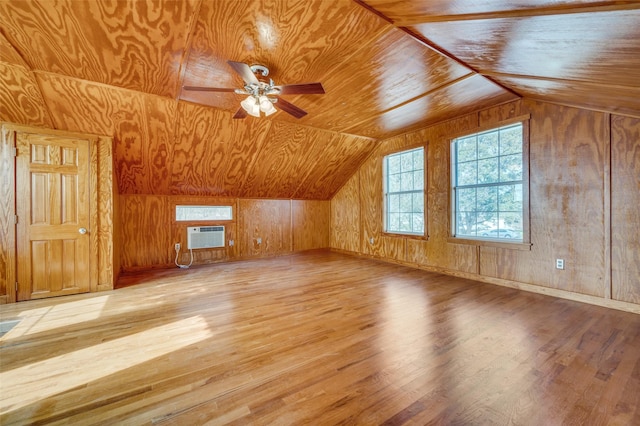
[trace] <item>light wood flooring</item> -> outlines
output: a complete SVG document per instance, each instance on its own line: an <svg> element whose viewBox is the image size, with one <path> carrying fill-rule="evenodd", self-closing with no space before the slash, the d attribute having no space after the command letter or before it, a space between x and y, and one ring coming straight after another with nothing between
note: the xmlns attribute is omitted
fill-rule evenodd
<svg viewBox="0 0 640 426"><path fill-rule="evenodd" d="M640 425L640 315L608 309L329 252L311 252L276 258L142 273L122 277L119 290L6 305L0 308L2 320L21 318L21 322L0 339L0 424L149 424L324 425L328 424L541 425Z"/></svg>

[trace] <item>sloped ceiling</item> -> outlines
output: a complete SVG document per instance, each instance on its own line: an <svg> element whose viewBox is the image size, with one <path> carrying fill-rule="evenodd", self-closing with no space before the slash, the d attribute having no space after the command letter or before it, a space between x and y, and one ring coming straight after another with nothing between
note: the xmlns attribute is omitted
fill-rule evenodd
<svg viewBox="0 0 640 426"><path fill-rule="evenodd" d="M377 140L408 132L446 119L525 96L554 102L640 116L640 1L597 1L411 0L160 0L152 1L0 0L0 120L17 123L113 136L120 193L143 194L182 194L277 198L328 199L342 186L375 146ZM236 94L184 91L183 85L241 88L242 81L227 64L227 60L265 64L278 84L322 81L326 95L282 96L310 113L299 120L281 111L267 118L231 119L242 98Z"/></svg>

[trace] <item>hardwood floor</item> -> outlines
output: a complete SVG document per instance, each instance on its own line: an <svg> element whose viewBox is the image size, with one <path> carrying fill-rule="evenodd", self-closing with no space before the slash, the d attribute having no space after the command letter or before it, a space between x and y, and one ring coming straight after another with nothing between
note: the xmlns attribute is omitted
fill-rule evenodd
<svg viewBox="0 0 640 426"><path fill-rule="evenodd" d="M638 315L328 252L311 252L284 257L143 273L122 277L119 290L5 305L0 308L2 320L21 318L21 322L0 339L1 425L14 424L323 424L553 425L557 424L640 425L640 319Z"/></svg>

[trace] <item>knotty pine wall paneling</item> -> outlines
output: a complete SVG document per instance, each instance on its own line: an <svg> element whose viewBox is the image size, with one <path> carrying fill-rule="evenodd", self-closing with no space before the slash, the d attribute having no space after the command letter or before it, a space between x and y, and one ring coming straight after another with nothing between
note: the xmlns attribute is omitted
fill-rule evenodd
<svg viewBox="0 0 640 426"><path fill-rule="evenodd" d="M292 230L291 201L274 199L240 199L239 204L239 222L240 226L239 237L241 258L279 255L292 252Z"/></svg>
<svg viewBox="0 0 640 426"><path fill-rule="evenodd" d="M356 172L336 194L331 201L331 218L330 241L330 247L339 250L358 253L362 253L360 232L361 230L360 207L360 173Z"/></svg>
<svg viewBox="0 0 640 426"><path fill-rule="evenodd" d="M292 213L293 251L301 251L313 249L328 248L330 243L330 201L299 200L292 200Z"/></svg>
<svg viewBox="0 0 640 426"><path fill-rule="evenodd" d="M613 115L611 121L612 154L611 159L612 182L611 187L611 219L612 229L611 238L612 248L611 252L612 260L612 299L640 304L640 119Z"/></svg>

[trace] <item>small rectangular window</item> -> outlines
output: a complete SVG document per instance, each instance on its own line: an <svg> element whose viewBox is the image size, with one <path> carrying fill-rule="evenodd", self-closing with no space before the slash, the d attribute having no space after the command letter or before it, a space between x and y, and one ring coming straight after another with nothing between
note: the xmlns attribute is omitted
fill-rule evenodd
<svg viewBox="0 0 640 426"><path fill-rule="evenodd" d="M228 220L232 220L232 206L212 206L200 205L194 206L180 205L176 205L176 221L209 221Z"/></svg>
<svg viewBox="0 0 640 426"><path fill-rule="evenodd" d="M424 184L425 180L424 173L424 148L418 148L385 156L383 165L384 169L384 224L385 232L407 234L424 235L425 231L424 196Z"/></svg>
<svg viewBox="0 0 640 426"><path fill-rule="evenodd" d="M525 170L523 162L523 125L520 123L453 139L451 150L452 190L452 231L456 238L495 239L518 242L523 242L524 226L524 207L528 200L524 200Z"/></svg>

